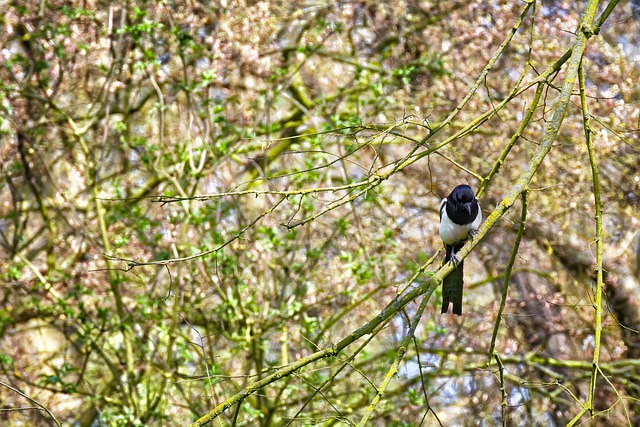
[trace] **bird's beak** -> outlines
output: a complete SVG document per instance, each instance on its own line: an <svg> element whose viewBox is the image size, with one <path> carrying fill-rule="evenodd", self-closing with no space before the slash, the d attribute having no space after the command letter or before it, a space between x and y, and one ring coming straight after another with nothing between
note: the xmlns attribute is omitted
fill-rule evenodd
<svg viewBox="0 0 640 427"><path fill-rule="evenodd" d="M470 203L466 203L465 205L464 203L464 207L466 211L467 211L470 216L471 214L471 205Z"/></svg>

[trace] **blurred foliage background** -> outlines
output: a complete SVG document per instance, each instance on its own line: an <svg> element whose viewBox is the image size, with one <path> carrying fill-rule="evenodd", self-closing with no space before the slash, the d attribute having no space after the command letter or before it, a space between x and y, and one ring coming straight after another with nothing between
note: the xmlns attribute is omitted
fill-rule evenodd
<svg viewBox="0 0 640 427"><path fill-rule="evenodd" d="M526 169L548 126L565 72L562 62L543 83L540 101L519 138L514 138L535 97L535 86L528 85L573 47L585 4L571 1L224 1L13 1L0 2L0 424L5 425L67 425L90 426L186 425L273 372L340 341L376 317L399 294L426 281L438 269L441 243L437 234L439 201L461 182L482 189L480 200L487 217ZM264 426L355 425L363 419L376 426L418 426L567 425L588 400L594 348L600 351L593 408L576 421L590 425L638 425L640 421L640 233L640 35L640 3L601 4L596 16L608 5L616 7L597 33L589 39L583 63L602 203L604 288L601 339L596 341L596 235L594 191L577 85L553 147L529 185L526 225L509 280L505 310L497 319L506 271L520 222L520 201L495 224L467 259L463 317L439 314L440 290L432 294L409 346L401 346L420 297L335 356L322 358L252 392L223 412L211 425ZM400 350L403 356L397 374L389 371ZM494 326L499 326L494 351L490 351Z"/></svg>

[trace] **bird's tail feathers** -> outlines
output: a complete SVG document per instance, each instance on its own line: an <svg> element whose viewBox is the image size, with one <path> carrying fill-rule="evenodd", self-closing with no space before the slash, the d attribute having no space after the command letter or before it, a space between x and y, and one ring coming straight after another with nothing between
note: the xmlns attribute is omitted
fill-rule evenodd
<svg viewBox="0 0 640 427"><path fill-rule="evenodd" d="M462 315L463 276L463 261L460 261L452 272L447 276L443 280L442 296L443 298L441 313L447 313L451 302L453 305L453 314Z"/></svg>

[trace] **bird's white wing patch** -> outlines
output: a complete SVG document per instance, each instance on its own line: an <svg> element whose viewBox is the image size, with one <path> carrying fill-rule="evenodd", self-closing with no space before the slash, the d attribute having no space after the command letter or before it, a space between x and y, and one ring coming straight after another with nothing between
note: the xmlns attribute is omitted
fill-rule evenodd
<svg viewBox="0 0 640 427"><path fill-rule="evenodd" d="M445 198L443 198L440 204L440 219L442 222L443 213L445 210L447 199Z"/></svg>

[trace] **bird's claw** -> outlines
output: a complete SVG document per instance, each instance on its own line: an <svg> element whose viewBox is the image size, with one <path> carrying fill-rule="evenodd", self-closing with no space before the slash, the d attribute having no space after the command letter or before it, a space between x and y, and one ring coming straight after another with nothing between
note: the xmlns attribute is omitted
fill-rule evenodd
<svg viewBox="0 0 640 427"><path fill-rule="evenodd" d="M479 234L479 230L478 229L474 229L469 231L469 237L473 238Z"/></svg>
<svg viewBox="0 0 640 427"><path fill-rule="evenodd" d="M454 267L458 268L457 267L459 263L459 259L455 253L453 253L451 254L451 258L450 260L454 266Z"/></svg>

